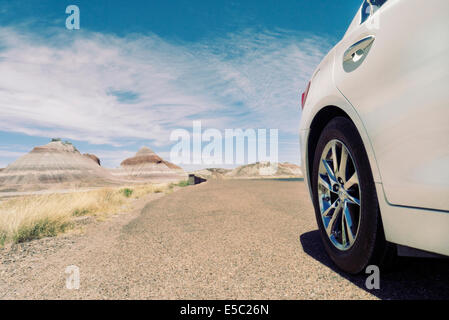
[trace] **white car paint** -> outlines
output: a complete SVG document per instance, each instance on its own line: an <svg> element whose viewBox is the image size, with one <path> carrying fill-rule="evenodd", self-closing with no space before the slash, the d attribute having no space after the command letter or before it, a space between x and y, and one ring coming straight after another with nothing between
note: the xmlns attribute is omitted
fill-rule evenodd
<svg viewBox="0 0 449 320"><path fill-rule="evenodd" d="M314 75L302 116L300 134L303 170L308 173L308 141L311 123L321 109L331 106L338 107L348 115L357 127L367 151L377 190L385 232L388 241L432 252L449 255L449 43L449 0L389 0L362 25L360 9L344 37L323 60ZM343 68L343 57L349 47L367 37L375 38L371 48L355 70L348 72ZM306 180L310 187L307 174Z"/></svg>

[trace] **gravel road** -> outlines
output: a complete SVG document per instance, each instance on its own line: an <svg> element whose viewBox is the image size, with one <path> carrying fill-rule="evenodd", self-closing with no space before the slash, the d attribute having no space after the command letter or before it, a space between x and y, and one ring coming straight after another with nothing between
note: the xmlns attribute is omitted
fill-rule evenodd
<svg viewBox="0 0 449 320"><path fill-rule="evenodd" d="M338 272L324 253L316 227L313 211L304 182L295 181L233 180L229 181L211 181L202 185L185 188L166 196L154 195L150 198L136 201L134 212L121 213L103 222L87 223L83 233L75 232L55 238L39 240L0 251L0 298L5 299L114 299L380 299L449 298L449 264L447 260L403 259L397 271L381 275L381 290L369 290L365 288L366 275L351 277ZM79 266L81 279L79 290L66 290L66 267L71 265Z"/></svg>

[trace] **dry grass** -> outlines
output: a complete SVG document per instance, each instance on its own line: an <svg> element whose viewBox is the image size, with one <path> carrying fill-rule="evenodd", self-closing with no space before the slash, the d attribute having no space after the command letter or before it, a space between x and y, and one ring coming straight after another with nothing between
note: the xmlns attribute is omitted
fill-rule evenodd
<svg viewBox="0 0 449 320"><path fill-rule="evenodd" d="M9 242L18 243L28 241L45 237L54 236L71 228L75 217L90 215L101 217L116 213L120 210L126 209L130 204L132 199L136 199L152 193L171 192L174 186L165 184L163 185L142 185L129 187L100 189L83 192L77 192L62 194L54 194L27 196L4 201L0 203L0 247Z"/></svg>

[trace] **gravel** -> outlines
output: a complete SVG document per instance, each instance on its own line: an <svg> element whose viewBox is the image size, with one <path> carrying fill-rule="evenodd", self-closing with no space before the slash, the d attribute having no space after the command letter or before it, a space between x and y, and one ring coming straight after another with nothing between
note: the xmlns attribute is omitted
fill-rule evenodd
<svg viewBox="0 0 449 320"><path fill-rule="evenodd" d="M348 276L338 271L326 255L320 241L308 192L303 182L294 181L236 180L223 180L181 189L167 196L154 195L150 198L137 201L132 212L118 214L105 222L91 222L83 227L85 232L74 232L55 238L40 240L0 250L0 298L5 299L261 299L422 299L428 298L449 299L449 264L447 260L404 259L396 271L381 275L381 290L368 290L365 286L366 275ZM74 265L80 268L81 284L78 290L66 290L66 266Z"/></svg>

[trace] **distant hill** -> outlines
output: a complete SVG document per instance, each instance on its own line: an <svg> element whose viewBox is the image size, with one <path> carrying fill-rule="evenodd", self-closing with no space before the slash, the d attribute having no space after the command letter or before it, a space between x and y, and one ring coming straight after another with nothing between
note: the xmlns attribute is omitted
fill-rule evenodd
<svg viewBox="0 0 449 320"><path fill-rule="evenodd" d="M144 181L164 181L173 180L173 181L187 178L187 175L183 169L178 166L163 159L148 147L143 147L134 155L136 156L123 160L119 168L109 170L113 176L121 179L139 182Z"/></svg>
<svg viewBox="0 0 449 320"><path fill-rule="evenodd" d="M162 159L150 149L145 147L139 150L134 157L122 161L120 168L114 169L102 168L100 159L92 154L82 154L69 142L64 142L59 139L54 139L46 145L36 147L27 154L21 157L0 171L0 192L31 192L43 190L59 190L109 186L133 183L145 183L178 181L187 179L187 175L182 168Z"/></svg>
<svg viewBox="0 0 449 320"><path fill-rule="evenodd" d="M230 169L212 168L200 170L191 173L205 179L234 179L257 178L302 178L303 174L300 167L294 164L288 163L257 162L253 164L244 165L231 170Z"/></svg>
<svg viewBox="0 0 449 320"><path fill-rule="evenodd" d="M228 169L216 168L207 168L209 169L204 169L193 172L193 174L205 179L223 179L233 170Z"/></svg>
<svg viewBox="0 0 449 320"><path fill-rule="evenodd" d="M5 190L30 191L53 188L91 186L102 185L112 183L113 178L110 173L91 158L83 155L70 143L55 140L46 145L37 147L27 154L21 157L9 165L0 172L0 191Z"/></svg>

